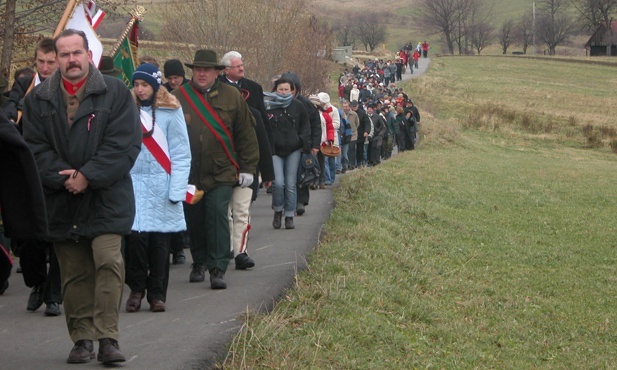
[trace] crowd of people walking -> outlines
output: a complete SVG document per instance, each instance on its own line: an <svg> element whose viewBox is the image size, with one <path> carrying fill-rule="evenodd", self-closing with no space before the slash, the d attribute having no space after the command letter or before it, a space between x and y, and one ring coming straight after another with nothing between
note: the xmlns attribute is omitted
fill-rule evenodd
<svg viewBox="0 0 617 370"><path fill-rule="evenodd" d="M60 316L62 305L73 346L66 362L83 364L95 358L107 365L127 360L118 345L118 321L124 283L131 289L123 309L130 313L139 312L145 297L151 312L165 312L168 306L167 295L170 264L184 264L187 246L193 260L188 278L191 283L204 282L208 273L211 289L227 289L225 274L232 259L237 270L252 269L256 264L249 254L250 207L263 187L271 194L273 230L301 228L293 219L306 213L311 191L332 186L338 174L380 164L394 153L415 149L420 113L405 90L395 84L405 72L413 73L421 53L428 53L428 44L419 44L420 50L406 46L391 60L369 60L341 74L337 100L324 91L303 95L301 78L292 71L280 74L266 92L259 83L246 78L243 55L233 50L219 58L214 50L197 50L192 61L166 60L161 70L155 58L145 58L132 75L130 89L118 78L120 72L106 56L98 69L93 63L85 34L68 28L53 39L42 40L35 50L36 71L19 71L0 113L0 133L28 149L23 163L31 163L26 177L32 184L27 194L14 187L15 196L40 199L36 207L39 232L25 233L14 230L12 219L4 222L13 252L19 256L24 281L32 290L25 308L34 312L45 303L47 316ZM0 281L0 295L8 288L8 280ZM99 342L98 354L94 350L94 340ZM192 71L190 80L186 76L186 68Z"/></svg>

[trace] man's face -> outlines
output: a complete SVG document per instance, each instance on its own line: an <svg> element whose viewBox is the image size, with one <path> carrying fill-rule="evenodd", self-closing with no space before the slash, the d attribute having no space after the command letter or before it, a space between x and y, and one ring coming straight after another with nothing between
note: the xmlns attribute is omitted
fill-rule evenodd
<svg viewBox="0 0 617 370"><path fill-rule="evenodd" d="M193 68L193 81L195 85L202 89L208 89L213 86L218 76L219 72L216 68L212 67L197 67L197 66Z"/></svg>
<svg viewBox="0 0 617 370"><path fill-rule="evenodd" d="M36 60L37 70L41 78L47 78L57 70L58 66L55 52L44 53L40 49L36 53Z"/></svg>
<svg viewBox="0 0 617 370"><path fill-rule="evenodd" d="M358 110L358 106L357 105L355 106L351 106L351 108L353 111L357 111Z"/></svg>
<svg viewBox="0 0 617 370"><path fill-rule="evenodd" d="M349 113L350 109L350 107L348 103L343 103L342 108L345 113Z"/></svg>
<svg viewBox="0 0 617 370"><path fill-rule="evenodd" d="M373 113L373 108L371 107L367 107L367 111L368 115L372 115Z"/></svg>
<svg viewBox="0 0 617 370"><path fill-rule="evenodd" d="M231 58L230 62L230 66L225 68L225 73L228 78L234 82L239 80L245 76L244 64L241 58Z"/></svg>
<svg viewBox="0 0 617 370"><path fill-rule="evenodd" d="M58 66L63 77L70 82L76 83L82 80L89 72L89 64L92 59L92 55L91 51L85 50L84 41L80 35L72 35L71 36L61 37L56 43Z"/></svg>
<svg viewBox="0 0 617 370"><path fill-rule="evenodd" d="M184 79L182 76L173 75L169 75L171 76L168 76L167 80L169 84L172 89L178 88L182 83Z"/></svg>

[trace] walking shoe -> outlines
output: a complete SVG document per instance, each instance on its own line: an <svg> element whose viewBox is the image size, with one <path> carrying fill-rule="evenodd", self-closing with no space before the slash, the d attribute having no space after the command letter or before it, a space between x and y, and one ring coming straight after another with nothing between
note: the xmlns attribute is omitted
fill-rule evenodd
<svg viewBox="0 0 617 370"><path fill-rule="evenodd" d="M174 251L173 254L172 263L175 265L184 264L186 260L186 258L183 250L178 250L180 251Z"/></svg>
<svg viewBox="0 0 617 370"><path fill-rule="evenodd" d="M224 276L224 274L220 269L216 268L215 268L210 271L210 276L211 288L214 289L226 289L227 286L225 281L223 280Z"/></svg>
<svg viewBox="0 0 617 370"><path fill-rule="evenodd" d="M326 185L324 184L320 184L319 187L319 189L326 189Z"/></svg>
<svg viewBox="0 0 617 370"><path fill-rule="evenodd" d="M59 316L61 315L61 311L58 303L47 303L46 305L46 309L44 313L45 316Z"/></svg>
<svg viewBox="0 0 617 370"><path fill-rule="evenodd" d="M118 342L111 338L103 338L99 340L99 349L98 353L97 360L105 365L114 363L118 362L122 362L126 361L125 357L119 348Z"/></svg>
<svg viewBox="0 0 617 370"><path fill-rule="evenodd" d="M293 217L285 217L285 229L293 229L295 228L293 220Z"/></svg>
<svg viewBox="0 0 617 370"><path fill-rule="evenodd" d="M278 229L282 228L281 227L281 223L282 217L283 212L281 211L279 212L275 212L274 214L274 218L272 224L273 228Z"/></svg>
<svg viewBox="0 0 617 370"><path fill-rule="evenodd" d="M248 253L242 253L240 254L234 258L235 262L236 269L243 270L254 267L255 266L255 262L246 254Z"/></svg>
<svg viewBox="0 0 617 370"><path fill-rule="evenodd" d="M67 363L85 363L95 358L94 346L92 340L78 340L75 344L70 353L67 360Z"/></svg>
<svg viewBox="0 0 617 370"><path fill-rule="evenodd" d="M193 263L191 266L192 270L190 274L189 281L192 282L203 282L205 279L205 268L203 264L199 263Z"/></svg>
<svg viewBox="0 0 617 370"><path fill-rule="evenodd" d="M305 205L302 203L297 203L296 213L298 216L302 216L305 212Z"/></svg>
<svg viewBox="0 0 617 370"><path fill-rule="evenodd" d="M165 312L166 308L165 304L166 303L161 300L157 299L153 299L150 303L150 311L153 312Z"/></svg>
<svg viewBox="0 0 617 370"><path fill-rule="evenodd" d="M44 289L43 285L37 285L33 287L29 296L27 307L28 312L29 311L35 311L42 306L42 305L44 301Z"/></svg>
<svg viewBox="0 0 617 370"><path fill-rule="evenodd" d="M2 295L6 290L9 286L9 284L8 280L4 280L4 281L0 283L0 295Z"/></svg>
<svg viewBox="0 0 617 370"><path fill-rule="evenodd" d="M141 306L141 302L144 296L144 292L135 292L131 291L131 292L128 299L127 300L125 308L126 312L137 312L140 310Z"/></svg>

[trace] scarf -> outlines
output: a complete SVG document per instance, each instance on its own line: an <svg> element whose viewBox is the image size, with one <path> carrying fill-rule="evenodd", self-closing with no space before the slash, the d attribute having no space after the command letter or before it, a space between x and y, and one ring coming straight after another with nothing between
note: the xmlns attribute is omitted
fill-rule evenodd
<svg viewBox="0 0 617 370"><path fill-rule="evenodd" d="M330 106L330 107L322 111L322 116L323 116L325 120L326 132L326 140L330 142L334 142L334 137L335 131L332 118L330 114L333 111L332 106Z"/></svg>
<svg viewBox="0 0 617 370"><path fill-rule="evenodd" d="M292 94L279 95L278 93L272 92L264 92L264 103L266 110L272 110L278 108L288 108L291 103L293 96Z"/></svg>

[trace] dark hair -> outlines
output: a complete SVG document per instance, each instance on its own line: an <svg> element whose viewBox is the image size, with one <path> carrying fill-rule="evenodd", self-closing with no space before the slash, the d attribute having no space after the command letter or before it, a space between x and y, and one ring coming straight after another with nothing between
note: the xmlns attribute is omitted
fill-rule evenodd
<svg viewBox="0 0 617 370"><path fill-rule="evenodd" d="M281 77L274 81L273 86L272 92L275 92L280 84L287 83L290 85L291 90L293 90L295 89L295 85L293 81L290 79L285 77Z"/></svg>
<svg viewBox="0 0 617 370"><path fill-rule="evenodd" d="M159 64L155 57L154 57L150 55L144 55L139 58L139 64L141 65L147 63L155 65L158 69L159 65Z"/></svg>
<svg viewBox="0 0 617 370"><path fill-rule="evenodd" d="M23 75L32 76L36 73L33 69L29 67L24 67L26 68L21 68L15 71L14 76L14 80L17 80L23 73Z"/></svg>
<svg viewBox="0 0 617 370"><path fill-rule="evenodd" d="M53 39L54 49L54 50L57 54L57 42L60 38L67 37L75 35L82 37L84 45L85 50L89 52L89 47L87 38L86 34L82 31L80 30L70 29L66 29L63 31Z"/></svg>
<svg viewBox="0 0 617 370"><path fill-rule="evenodd" d="M38 51L40 51L44 54L47 54L51 52L55 52L54 42L55 41L49 38L44 38L39 41L35 50L34 57L36 61Z"/></svg>

